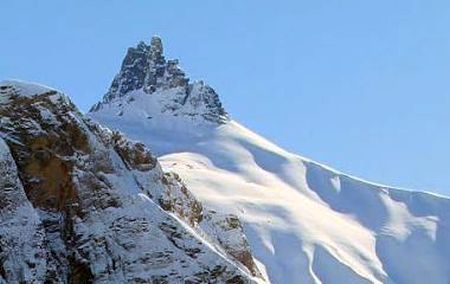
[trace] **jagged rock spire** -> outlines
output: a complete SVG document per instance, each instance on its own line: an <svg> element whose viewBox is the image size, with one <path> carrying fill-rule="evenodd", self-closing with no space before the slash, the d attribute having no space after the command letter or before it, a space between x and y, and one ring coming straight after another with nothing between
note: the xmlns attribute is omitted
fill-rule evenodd
<svg viewBox="0 0 450 284"><path fill-rule="evenodd" d="M153 36L151 40L150 49L150 56L153 61L156 62L160 61L162 63L164 62L163 51L163 46L161 38L158 36Z"/></svg>
<svg viewBox="0 0 450 284"><path fill-rule="evenodd" d="M145 93L153 93L156 89L160 88L164 89L178 87L187 87L189 81L185 76L184 72L179 68L177 60L166 60L163 53L163 46L161 38L153 36L149 45L141 41L135 48L129 48L122 64L120 72L114 79L108 92L104 97L104 101L109 101L115 98L125 96L128 92L144 88Z"/></svg>
<svg viewBox="0 0 450 284"><path fill-rule="evenodd" d="M175 59L165 60L163 45L161 38L157 36L153 36L149 45L141 41L136 47L129 48L122 64L121 69L114 79L109 90L105 95L102 102L94 106L90 111L97 111L107 104L117 99L128 95L133 91L141 90L145 93L151 95L159 95L164 93L166 97L165 101L169 102L169 105L161 106L161 112L165 112L169 109L178 115L181 113L193 117L201 116L210 121L224 122L228 119L225 111L216 92L209 86L202 82L189 83L189 79L179 66L179 61Z"/></svg>

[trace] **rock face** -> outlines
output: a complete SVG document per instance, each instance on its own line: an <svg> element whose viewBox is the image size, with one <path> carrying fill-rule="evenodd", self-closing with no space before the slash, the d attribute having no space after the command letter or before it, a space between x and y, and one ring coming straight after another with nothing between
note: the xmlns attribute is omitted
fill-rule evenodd
<svg viewBox="0 0 450 284"><path fill-rule="evenodd" d="M127 95L139 93L156 96L159 104L157 107L159 113L167 113L171 115L175 115L188 116L194 119L201 117L209 121L217 123L222 123L229 120L216 92L202 81L190 83L188 79L178 65L178 60L166 60L164 56L162 42L160 38L155 36L151 40L150 46L141 41L135 48L129 48L122 64L121 70L114 79L109 90L101 102L92 107L91 111L95 112L102 108L105 104L110 103L119 98Z"/></svg>
<svg viewBox="0 0 450 284"><path fill-rule="evenodd" d="M245 283L262 282L238 219L231 215L221 216L205 207L193 197L176 174L163 172L157 160L143 144L129 140L119 133L111 131L83 117L66 96L52 89L20 82L2 82L0 89L0 283ZM154 38L150 47L142 44L129 52L122 72L130 72L137 76L136 81L125 84L117 77L115 82L120 90L138 87L158 86L162 82L161 71L179 70L164 60L160 41ZM170 84L187 84L180 70L176 78L166 78ZM113 88L106 98L113 98ZM145 58L146 65L138 63Z"/></svg>

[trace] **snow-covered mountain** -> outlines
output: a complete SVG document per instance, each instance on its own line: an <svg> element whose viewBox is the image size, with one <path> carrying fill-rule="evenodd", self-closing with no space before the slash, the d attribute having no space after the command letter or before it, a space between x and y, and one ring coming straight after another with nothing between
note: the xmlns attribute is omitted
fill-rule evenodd
<svg viewBox="0 0 450 284"><path fill-rule="evenodd" d="M164 171L176 171L190 190L202 203L216 211L237 215L240 219L257 263L267 282L279 284L296 283L391 283L404 284L421 283L450 284L450 202L448 198L422 192L412 192L363 181L284 150L231 119L224 110L215 91L203 82L190 82L178 66L178 61L164 59L161 40L155 36L149 45L142 43L128 51L121 69L101 102L93 107L88 116L106 126L121 131L132 139L142 141L158 158Z"/></svg>
<svg viewBox="0 0 450 284"><path fill-rule="evenodd" d="M190 193L177 174L164 171L157 160L142 143L134 142L93 122L82 115L63 93L43 86L16 81L0 82L0 283L227 283L231 284L264 282L254 261L240 222L236 215L226 214L203 205Z"/></svg>

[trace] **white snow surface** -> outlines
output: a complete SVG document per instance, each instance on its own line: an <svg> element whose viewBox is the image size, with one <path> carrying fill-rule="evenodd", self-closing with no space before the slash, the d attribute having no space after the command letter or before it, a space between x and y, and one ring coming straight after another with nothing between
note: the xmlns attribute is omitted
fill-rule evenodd
<svg viewBox="0 0 450 284"><path fill-rule="evenodd" d="M13 87L19 91L20 95L27 96L31 96L38 95L51 91L56 91L55 89L44 85L25 81L17 80L2 80L4 81L0 81L0 85L3 86L9 86Z"/></svg>
<svg viewBox="0 0 450 284"><path fill-rule="evenodd" d="M7 104L10 100L11 93L12 94L19 96L31 97L36 96L48 94L50 92L52 92L49 97L53 102L55 102L60 99L68 102L69 100L63 93L53 88L40 84L19 80L13 80L6 80L0 81L0 105Z"/></svg>
<svg viewBox="0 0 450 284"><path fill-rule="evenodd" d="M422 192L411 192L359 180L297 155L289 153L234 121L218 124L193 119L187 116L166 115L154 96L135 91L131 101L128 96L104 106L101 110L88 114L92 118L109 127L123 132L133 139L142 141L158 156L164 170L178 173L193 193L210 208L223 212L237 214L242 221L254 255L267 275L268 282L280 284L293 283L395 283L399 284L430 283L450 283L450 199Z"/></svg>

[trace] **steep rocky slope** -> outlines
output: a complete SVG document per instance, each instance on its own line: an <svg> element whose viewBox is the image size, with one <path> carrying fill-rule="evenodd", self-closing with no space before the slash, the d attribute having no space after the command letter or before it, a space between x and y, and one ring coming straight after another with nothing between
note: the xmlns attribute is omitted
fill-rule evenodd
<svg viewBox="0 0 450 284"><path fill-rule="evenodd" d="M207 120L213 122L220 122L226 120L227 114L223 108L218 96L212 88L201 81L189 83L189 80L178 66L178 60L166 60L163 54L163 47L160 37L153 37L150 46L141 41L135 48L129 48L123 61L120 73L115 77L107 94L104 96L103 101L92 107L91 111L99 111L103 106L116 101L123 103L120 98L133 91L140 90L145 94L154 95L147 98L155 98L151 101L147 100L147 103L152 103L159 106L158 111L161 113L152 113L153 116L162 113L169 114L175 116L188 116L194 119ZM133 97L127 96L125 101L129 102L133 101ZM119 105L117 111L120 116L122 105ZM147 116L148 120L153 117Z"/></svg>
<svg viewBox="0 0 450 284"><path fill-rule="evenodd" d="M189 93L198 83L188 84L184 74L178 68L175 76L169 70L169 61L156 60L152 50L157 50L158 58L162 57L162 46L159 38L154 38L149 46L141 43L137 48L130 49L120 71L102 102L94 107L88 116L114 129L121 130L130 137L142 141L157 154L164 169L176 171L199 200L215 210L235 214L241 219L254 255L260 262L261 271L266 270L269 281L276 284L297 283L437 283L446 284L450 282L450 199L423 192L411 192L367 182L344 174L284 150L230 119L221 107L205 107L213 103L220 106L217 97L210 87ZM154 66L162 66L160 72L154 72ZM191 103L190 97L197 98Z"/></svg>
<svg viewBox="0 0 450 284"><path fill-rule="evenodd" d="M195 199L176 174L163 172L159 163L143 144L129 140L119 133L104 128L84 117L64 94L46 87L17 81L0 82L0 283L247 283L262 282L260 273L255 264L238 218L208 209Z"/></svg>

